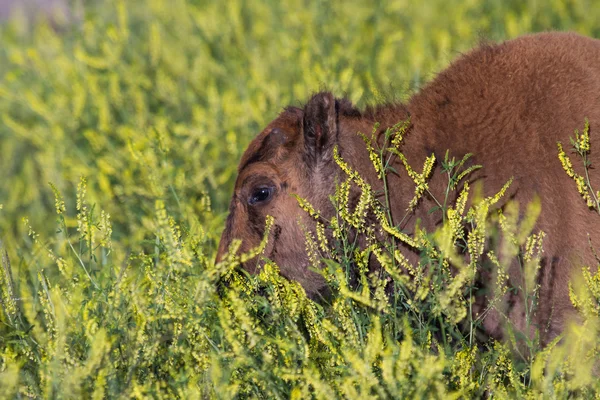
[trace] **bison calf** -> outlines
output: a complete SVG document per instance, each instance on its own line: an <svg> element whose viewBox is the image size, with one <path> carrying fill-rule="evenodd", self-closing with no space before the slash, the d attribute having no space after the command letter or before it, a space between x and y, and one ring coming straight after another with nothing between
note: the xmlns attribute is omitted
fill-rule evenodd
<svg viewBox="0 0 600 400"><path fill-rule="evenodd" d="M343 159L364 176L375 190L383 187L374 171L363 141L357 132L370 132L376 121L380 123L379 134L400 121L410 119L410 124L402 150L412 165L420 165L433 152L439 161L447 150L459 157L469 152L474 154L473 161L484 166L473 178L482 181L486 194L496 193L510 178L514 178L509 197L524 205L539 195L543 210L536 227L547 233L538 281L540 289L535 321L546 340L560 333L572 308L568 293L568 282L572 272L582 265L596 265L588 244L588 232L598 249L600 237L600 219L583 202L557 158L557 142L569 143L569 136L588 119L592 144L600 144L600 41L570 33L544 33L530 35L498 44L485 44L460 57L405 104L389 104L358 110L348 101L324 92L314 95L303 108L288 107L252 141L241 160L226 226L222 236L217 259L223 256L233 239L242 239L241 250L246 251L259 244L263 235L266 215L274 216L274 224L265 254L279 265L284 276L300 283L309 294L317 294L325 285L320 275L310 270L300 220L304 226L315 226L299 207L293 193L307 199L326 217L333 216L334 208L328 197L334 192L337 179L342 173L333 159L333 148L337 146ZM400 221L413 194L414 185L406 173L389 175L389 183L393 220ZM431 230L439 223L439 216L427 214L434 205L432 199L424 198L412 215ZM509 300L508 318L518 327L523 327L525 309L522 298L515 296ZM502 336L500 315L491 312L484 321L484 329L492 336ZM439 164L429 185L433 194L440 194L446 188L447 178L439 174ZM250 273L257 270L257 260L252 260L243 265ZM590 158L593 165L600 164L599 152L593 151ZM600 188L600 173L591 178L594 188ZM519 279L520 270L517 264L510 274L512 279Z"/></svg>

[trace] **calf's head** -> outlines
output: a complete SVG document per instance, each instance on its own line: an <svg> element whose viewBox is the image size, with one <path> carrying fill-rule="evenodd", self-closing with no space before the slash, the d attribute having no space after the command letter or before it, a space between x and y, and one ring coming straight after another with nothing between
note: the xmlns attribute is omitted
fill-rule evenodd
<svg viewBox="0 0 600 400"><path fill-rule="evenodd" d="M340 134L340 108L345 108L347 113L351 106L347 101L337 100L329 93L319 93L311 98L304 108L288 108L252 141L242 158L238 168L238 175L230 205L226 227L222 235L216 261L221 260L234 239L242 240L240 252L246 252L259 244L263 238L267 214L275 218L264 254L280 266L282 275L301 284L309 294L314 294L324 285L320 274L310 270L305 248L305 229L313 230L314 222L299 206L295 195L308 199L314 207L326 215L331 213L333 209L328 197L334 190L337 167L333 158L333 148L338 142ZM243 267L251 273L257 271L258 263L256 258L245 263Z"/></svg>

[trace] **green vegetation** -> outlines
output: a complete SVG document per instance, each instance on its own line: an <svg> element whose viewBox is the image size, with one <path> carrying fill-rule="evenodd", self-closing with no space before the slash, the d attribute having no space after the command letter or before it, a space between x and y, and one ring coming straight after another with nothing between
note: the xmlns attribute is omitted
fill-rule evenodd
<svg viewBox="0 0 600 400"><path fill-rule="evenodd" d="M281 398L454 397L595 397L600 390L600 275L587 269L572 287L572 302L582 311L582 324L565 332L566 339L540 350L536 339L515 336L505 344L475 340L478 320L469 313L476 269L483 260L496 267L499 284L508 262L519 256L527 276L534 277L543 234L531 229L537 205L530 205L529 218L517 223L515 208L508 207L503 214L489 211L498 198L480 199L466 187L453 205L439 198L448 220L438 232L419 232L411 238L389 226L385 206L374 201L369 187L338 158L348 175L334 196L340 211L333 221L322 221L306 202L298 200L317 220L337 234L335 244L307 234L307 250L331 284L331 297L319 304L307 299L301 287L278 276L276 264L267 263L258 276L248 276L235 267L240 258L231 257L216 267L213 262L240 154L253 136L287 104L299 104L324 86L360 105L403 98L483 37L498 40L538 30L569 29L600 38L600 9L591 1L430 1L425 3L344 1L343 7L330 2L269 1L261 2L110 1L87 5L84 20L57 27L14 19L0 29L0 397L72 398L83 397ZM394 249L399 240L420 248L429 268L419 270ZM464 177L461 160L441 159L452 191ZM415 180L415 199L427 192L427 165L406 167ZM598 209L599 192L570 169L585 202ZM388 158L403 155L372 147L374 167L385 180ZM358 249L345 234L349 226L364 226L368 247ZM585 129L571 143L585 164L591 146ZM488 252L481 244L497 230L509 245ZM535 305L535 286L508 288L498 285L498 299L505 290L519 290L530 304ZM375 277L366 272L365 260L372 252L385 268ZM359 186L363 194L356 209L347 208L349 185ZM373 227L364 223L364 212L372 213L385 234L375 241ZM388 136L401 149L401 125ZM560 155L567 174L570 166L562 149ZM385 284L396 288L391 296L385 291ZM348 274L352 262L357 275Z"/></svg>

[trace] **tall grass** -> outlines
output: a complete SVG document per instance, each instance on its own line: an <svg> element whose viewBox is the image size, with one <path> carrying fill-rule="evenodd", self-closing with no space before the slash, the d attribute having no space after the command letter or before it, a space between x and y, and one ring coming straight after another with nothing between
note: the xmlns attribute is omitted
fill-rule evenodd
<svg viewBox="0 0 600 400"><path fill-rule="evenodd" d="M592 396L599 389L593 368L597 368L599 276L589 270L572 288L572 299L583 312L582 324L565 333L566 339L540 351L532 338L530 355L519 355L517 344L475 341L477 322L468 311L473 287L473 267L484 257L502 270L511 256L531 254L524 268L534 268L539 234L517 223L509 212L502 217L488 211L491 199L476 200L470 213L464 204L439 203L449 217L442 230L407 238L386 223L385 205L376 204L356 174L335 195L340 210L335 221L320 221L338 233L335 243L323 243L323 237L307 237L307 248L331 284L331 297L319 304L307 299L301 287L278 276L276 265L268 262L258 276L247 276L235 266L240 260L233 256L215 267L213 259L239 157L249 140L287 104L298 104L323 85L360 105L403 98L481 38L502 39L537 30L570 29L598 37L598 8L591 2L475 2L433 1L425 4L344 2L344 7L328 2L166 2L156 0L85 3L85 19L61 27L13 20L0 29L0 257L0 395L4 397L212 397L325 398L487 396ZM364 248L356 247L344 233L363 224L358 219L368 209L387 233ZM400 240L411 241L430 259L429 270L399 268L405 261L392 245ZM519 237L508 252L486 254L478 244L490 235L487 224L496 224L504 235ZM345 194L349 186L361 188L361 209L348 209ZM384 267L380 275L368 275L364 259L374 252ZM445 160L449 177L459 179L460 160ZM455 250L464 244L474 265L464 265ZM426 173L415 184L417 197L426 193ZM460 226L467 223L481 227L462 237ZM357 265L357 276L348 276L349 264ZM533 302L536 294L521 288ZM450 265L461 273L449 274Z"/></svg>

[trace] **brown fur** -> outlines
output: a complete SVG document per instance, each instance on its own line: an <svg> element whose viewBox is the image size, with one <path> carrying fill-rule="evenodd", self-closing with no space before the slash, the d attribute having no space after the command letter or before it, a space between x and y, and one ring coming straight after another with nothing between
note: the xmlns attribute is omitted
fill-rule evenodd
<svg viewBox="0 0 600 400"><path fill-rule="evenodd" d="M592 147L591 161L594 166L599 166L600 126L600 41L569 33L544 33L526 36L500 44L484 45L462 56L405 104L387 104L360 112L345 100L337 100L328 92L316 94L303 109L288 108L251 143L241 161L226 228L222 236L217 260L225 253L233 238L242 239L242 252L259 244L263 234L265 215L275 216L275 225L265 254L279 264L283 275L302 284L309 294L316 294L324 285L320 276L309 270L301 225L311 228L311 221L299 208L293 194L306 198L327 217L334 210L327 196L334 191L335 179L341 173L332 158L332 147L337 145L343 158L359 171L376 189L382 186L373 171L364 144L356 132L370 133L375 122L381 122L380 131L410 117L411 126L402 149L413 166L421 166L427 154L435 153L440 160L448 148L457 158L468 152L474 153L474 162L485 165L474 178L483 181L486 194L496 193L510 177L515 177L510 196L524 206L537 195L542 201L542 211L537 227L548 234L544 244L544 257L539 278L540 298L536 319L546 340L560 333L572 309L568 295L568 281L573 271L582 264L594 265L595 261L588 247L587 234L591 235L595 248L600 247L600 218L587 208L558 161L556 143L561 140L567 146L575 128L582 129L585 117L589 119ZM404 213L414 187L407 175L390 175L393 218L398 221ZM434 229L440 218L426 214L434 203L426 197L414 213L412 222L402 227L407 229L419 218L427 229ZM516 295L510 302L509 318L519 328L524 328L524 306ZM491 313L484 322L485 331L494 336L501 337L501 317ZM272 198L252 205L247 202L260 185L272 188ZM439 164L430 184L433 193L440 196L448 182L439 172ZM600 174L592 170L592 184L600 189ZM251 272L256 270L256 260L243 266ZM517 268L511 272L511 279L521 279Z"/></svg>

